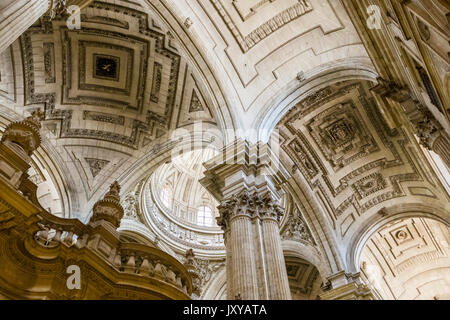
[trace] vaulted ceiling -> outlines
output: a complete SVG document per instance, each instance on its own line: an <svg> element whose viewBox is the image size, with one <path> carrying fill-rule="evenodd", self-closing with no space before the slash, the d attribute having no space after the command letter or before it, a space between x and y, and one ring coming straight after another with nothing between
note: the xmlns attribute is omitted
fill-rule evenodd
<svg viewBox="0 0 450 320"><path fill-rule="evenodd" d="M236 127L244 130L250 128L258 130L260 139L267 139L268 133L288 110L299 101L293 102L303 93L316 89L320 83L313 83L314 79L326 73L334 73L333 77L342 77L346 74L358 78L375 78L372 65L364 47L341 1L317 0L277 0L273 1L259 0L170 0L164 1L166 8L173 11L178 18L190 26L181 36L197 44L199 54L209 61L215 80L220 86L220 92L225 96ZM162 11L155 1L147 1L152 6Z"/></svg>
<svg viewBox="0 0 450 320"><path fill-rule="evenodd" d="M81 11L82 28L72 30L67 27L65 19L41 19L25 32L10 48L0 55L0 92L3 114L11 120L36 108L44 109L46 116L44 126L44 146L60 171L52 174L63 176L70 194L67 199L73 212L67 216L80 216L84 219L90 208L111 182L120 177L135 161L164 143L170 143L170 135L175 129L188 128L198 121L202 121L203 126L216 128L217 124L211 101L201 77L186 58L178 42L164 25L136 3L129 1L115 2L105 1L93 3Z"/></svg>
<svg viewBox="0 0 450 320"><path fill-rule="evenodd" d="M50 156L52 179L57 182L67 216L85 218L93 203L101 196L112 181L118 180L128 189L153 167L165 160L162 154L175 144L170 138L175 129L191 131L195 122L202 121L202 130L215 129L209 136L200 139L212 141L214 136L225 143L235 136L265 140L281 117L305 94L315 91L329 81L347 77L375 78L370 61L341 1L279 0L275 1L207 0L186 1L182 0L152 1L103 0L94 2L81 10L81 29L69 29L64 18L50 21L48 17L40 19L0 56L0 102L4 116L9 122L39 107L46 112L44 148L39 160ZM322 75L334 71L336 75L322 79Z"/></svg>
<svg viewBox="0 0 450 320"><path fill-rule="evenodd" d="M364 81L342 81L329 86L305 98L286 115L276 128L280 131L283 162L292 175L290 187L297 203L316 237L319 249L324 257L328 257L329 267L336 272L344 266L352 263L347 255L353 250L354 241L370 230L374 224L384 219L402 213L432 214L436 218L448 219L450 210L447 193L427 162L414 136L402 128L391 130L381 114L374 96L369 90L374 84Z"/></svg>
<svg viewBox="0 0 450 320"><path fill-rule="evenodd" d="M345 253L363 228L385 214L383 207L411 204L412 211L427 208L435 214L448 217L448 197L428 164L413 135L403 129L393 130L385 123L370 89L377 74L341 0L325 0L103 0L93 2L81 11L82 29L69 30L64 19L40 19L0 56L0 121L1 127L37 108L45 110L42 148L36 152L33 179L44 182L52 180L55 186L42 187L42 196L63 204L53 210L87 221L92 207L114 180L120 181L124 195L170 158L171 149L201 121L201 131L210 133L199 136L200 146L216 141L218 147L236 137L266 141L275 127L280 131L285 163L293 176L290 187L327 266L322 268L336 273L349 263ZM438 201L443 205L440 212L433 208Z"/></svg>
<svg viewBox="0 0 450 320"><path fill-rule="evenodd" d="M384 299L423 300L448 300L450 290L450 228L442 223L430 219L418 218L410 218L397 220L382 227L368 240L361 257L361 270L371 283L379 292Z"/></svg>

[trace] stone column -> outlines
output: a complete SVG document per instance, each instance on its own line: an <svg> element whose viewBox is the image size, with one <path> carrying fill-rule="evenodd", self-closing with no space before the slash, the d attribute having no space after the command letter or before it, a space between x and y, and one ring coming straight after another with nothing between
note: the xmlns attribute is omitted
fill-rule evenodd
<svg viewBox="0 0 450 320"><path fill-rule="evenodd" d="M379 84L371 90L384 99L389 99L399 104L409 120L413 126L414 132L420 140L421 145L439 155L442 160L450 170L450 139L444 128L429 110L418 102L413 99L408 89L400 87L394 83L379 79Z"/></svg>
<svg viewBox="0 0 450 320"><path fill-rule="evenodd" d="M0 54L6 49L17 39L34 23L43 15L48 11L51 4L51 0L4 0L5 2L0 5Z"/></svg>
<svg viewBox="0 0 450 320"><path fill-rule="evenodd" d="M287 173L280 164L277 157L267 145L253 145L245 141L238 141L224 149L221 155L204 164L207 169L205 178L200 181L216 198L220 202L218 223L225 232L225 243L227 251L227 291L228 299L260 300L291 300L291 296L281 243L279 223L284 211L278 204L282 193L279 186L287 180Z"/></svg>

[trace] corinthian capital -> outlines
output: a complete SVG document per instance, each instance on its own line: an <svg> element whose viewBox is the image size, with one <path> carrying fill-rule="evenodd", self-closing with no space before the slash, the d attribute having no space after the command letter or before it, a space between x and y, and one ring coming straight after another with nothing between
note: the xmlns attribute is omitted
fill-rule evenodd
<svg viewBox="0 0 450 320"><path fill-rule="evenodd" d="M436 140L442 133L442 127L435 117L432 114L432 113L424 108L420 108L414 119L410 119L416 131L416 133L419 139L421 144L429 150L433 150L433 145Z"/></svg>
<svg viewBox="0 0 450 320"><path fill-rule="evenodd" d="M257 191L251 192L245 189L238 194L233 195L231 198L223 200L219 207L220 216L217 218L218 224L225 231L227 231L233 218L239 216L246 216L250 218L268 219L272 219L279 222L284 214L284 210L279 204L278 200L268 192L262 194Z"/></svg>

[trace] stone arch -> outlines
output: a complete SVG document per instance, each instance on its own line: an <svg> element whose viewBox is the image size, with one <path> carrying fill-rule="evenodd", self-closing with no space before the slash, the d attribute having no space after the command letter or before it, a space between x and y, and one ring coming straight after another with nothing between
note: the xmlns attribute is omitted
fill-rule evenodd
<svg viewBox="0 0 450 320"><path fill-rule="evenodd" d="M322 284L326 282L326 278L330 273L330 267L325 263L315 247L298 242L289 240L282 241L283 252L292 296L293 300L312 300L317 298L321 291Z"/></svg>
<svg viewBox="0 0 450 320"><path fill-rule="evenodd" d="M370 62L362 59L345 59L347 60L336 61L318 66L303 75L305 80L297 78L292 80L267 102L267 106L263 109L267 110L257 121L259 140L266 142L270 139L270 136L275 128L284 117L300 102L308 97L333 84L345 81L365 81L376 82L377 74Z"/></svg>
<svg viewBox="0 0 450 320"><path fill-rule="evenodd" d="M387 224L399 219L419 217L428 218L442 223L447 226L450 226L449 213L444 209L435 206L418 203L408 204L396 205L383 209L385 216L380 215L371 219L360 225L357 232L355 232L347 248L346 260L348 272L355 273L360 271L359 263L361 254L367 242L375 232Z"/></svg>
<svg viewBox="0 0 450 320"><path fill-rule="evenodd" d="M138 184L143 178L148 176L161 165L169 161L174 153L200 150L206 148L220 149L223 145L223 141L219 135L219 131L216 130L208 131L212 134L204 134L205 130L198 136L195 131L185 130L184 135L180 136L176 139L170 140L163 144L158 145L157 147L148 149L147 152L123 173L118 179L118 181L121 185L123 194L128 192Z"/></svg>
<svg viewBox="0 0 450 320"><path fill-rule="evenodd" d="M224 267L218 272L214 276L212 280L208 283L206 287L203 291L201 295L200 299L205 300L221 300L226 299L226 281L227 283L226 274L226 268Z"/></svg>
<svg viewBox="0 0 450 320"><path fill-rule="evenodd" d="M283 253L285 257L293 257L302 259L307 261L314 265L318 270L323 280L325 280L332 272L331 266L327 263L325 261L316 248L310 245L308 245L295 241L288 240L284 240L282 243Z"/></svg>

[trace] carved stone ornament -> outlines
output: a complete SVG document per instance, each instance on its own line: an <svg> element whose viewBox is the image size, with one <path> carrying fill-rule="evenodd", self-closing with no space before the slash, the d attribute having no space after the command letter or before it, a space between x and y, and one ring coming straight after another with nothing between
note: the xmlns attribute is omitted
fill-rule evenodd
<svg viewBox="0 0 450 320"><path fill-rule="evenodd" d="M421 116L415 121L412 122L416 130L416 133L419 139L421 144L428 149L432 151L434 142L441 133L441 127L438 121L433 116L429 110L420 110Z"/></svg>
<svg viewBox="0 0 450 320"><path fill-rule="evenodd" d="M200 276L193 249L188 249L185 255L185 261L184 265L191 276L192 278L193 289L193 293L199 296L201 291L201 281Z"/></svg>
<svg viewBox="0 0 450 320"><path fill-rule="evenodd" d="M269 218L274 219L279 223L284 214L284 210L273 197L270 193L260 194L257 192L249 192L248 190L244 190L237 194L232 196L231 199L227 199L223 201L218 208L220 215L217 219L218 225L225 231L227 231L229 227L231 219L236 216L245 215L251 218L259 217L260 219Z"/></svg>
<svg viewBox="0 0 450 320"><path fill-rule="evenodd" d="M1 141L4 143L11 143L18 146L30 156L41 144L41 140L40 133L41 125L40 121L44 119L44 114L39 110L35 110L29 118L28 116L25 120L11 123L6 128L3 134Z"/></svg>
<svg viewBox="0 0 450 320"><path fill-rule="evenodd" d="M401 103L407 100L411 99L411 95L408 89L401 87L395 83L384 79L380 77L376 80L378 81L378 85L370 89L375 93L383 97L387 97L399 103Z"/></svg>
<svg viewBox="0 0 450 320"><path fill-rule="evenodd" d="M60 18L65 16L66 14L67 16L67 0L54 0L53 2L53 6L49 13L49 18L52 20L56 18Z"/></svg>
<svg viewBox="0 0 450 320"><path fill-rule="evenodd" d="M136 195L134 192L128 194L125 198L123 202L124 213L124 217L136 220L139 220L138 209L138 203Z"/></svg>
<svg viewBox="0 0 450 320"><path fill-rule="evenodd" d="M308 228L302 218L298 208L295 208L291 215L289 217L286 226L285 230L282 235L282 240L291 240L310 243L310 244L314 244L314 241Z"/></svg>
<svg viewBox="0 0 450 320"><path fill-rule="evenodd" d="M119 194L120 190L120 186L117 181L110 186L110 190L103 199L95 203L93 210L93 215L90 222L95 222L103 220L108 222L112 224L116 228L120 227L120 222L124 214L124 210L120 202L120 198Z"/></svg>
<svg viewBox="0 0 450 320"><path fill-rule="evenodd" d="M200 296L203 288L208 281L211 280L213 273L218 271L220 268L225 266L225 261L218 261L214 262L209 260L196 258L192 248L186 251L185 260L184 264L189 273L192 277L194 293L199 296Z"/></svg>

